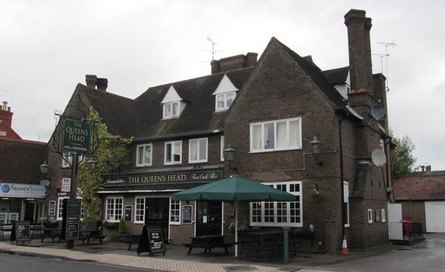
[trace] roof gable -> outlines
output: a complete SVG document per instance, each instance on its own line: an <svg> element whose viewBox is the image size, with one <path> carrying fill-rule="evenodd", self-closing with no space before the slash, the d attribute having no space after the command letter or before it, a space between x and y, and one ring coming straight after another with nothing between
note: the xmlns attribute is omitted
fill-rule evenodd
<svg viewBox="0 0 445 272"><path fill-rule="evenodd" d="M240 89L236 88L227 76L228 75L224 75L215 91L214 90L213 95L227 93L231 92L235 92L239 90Z"/></svg>
<svg viewBox="0 0 445 272"><path fill-rule="evenodd" d="M183 100L178 94L174 87L171 85L168 90L161 103L163 104L166 103L182 101Z"/></svg>

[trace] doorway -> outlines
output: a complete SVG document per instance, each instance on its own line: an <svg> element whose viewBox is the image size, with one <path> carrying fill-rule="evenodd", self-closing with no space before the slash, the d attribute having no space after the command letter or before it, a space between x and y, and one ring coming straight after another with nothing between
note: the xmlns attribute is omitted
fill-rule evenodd
<svg viewBox="0 0 445 272"><path fill-rule="evenodd" d="M196 225L196 236L209 235L222 235L222 202L208 201L197 201Z"/></svg>
<svg viewBox="0 0 445 272"><path fill-rule="evenodd" d="M163 235L164 240L168 239L168 235L169 213L169 198L145 198L145 218L144 222L147 227L153 226L157 226L161 227Z"/></svg>

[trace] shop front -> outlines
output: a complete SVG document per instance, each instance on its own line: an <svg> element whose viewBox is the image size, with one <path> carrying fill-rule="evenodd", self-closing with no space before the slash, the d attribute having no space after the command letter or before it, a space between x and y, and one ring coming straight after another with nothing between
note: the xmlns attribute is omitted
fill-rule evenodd
<svg viewBox="0 0 445 272"><path fill-rule="evenodd" d="M44 186L32 184L10 183L4 182L0 184L0 224L8 224L18 220L25 220L31 223L39 223L40 218L44 217L44 201L46 197L47 188Z"/></svg>
<svg viewBox="0 0 445 272"><path fill-rule="evenodd" d="M106 226L116 226L123 217L126 223L129 234L140 234L144 225L161 227L163 234L165 240L174 240L171 231L172 224L176 228L183 226L181 233L187 233L188 236L193 236L196 231L201 232L206 231L204 225L220 223L222 214L222 205L219 203L208 208L207 203L183 203L170 200L171 194L181 191L203 184L219 180L223 178L223 171L220 169L210 170L206 169L204 170L193 170L162 172L157 172L122 175L110 175L105 178L104 185L104 189L98 192L104 198L104 221ZM212 216L207 216L207 213L212 213ZM216 218L212 222L210 218ZM216 227L219 231L221 227ZM113 228L109 227L109 231Z"/></svg>

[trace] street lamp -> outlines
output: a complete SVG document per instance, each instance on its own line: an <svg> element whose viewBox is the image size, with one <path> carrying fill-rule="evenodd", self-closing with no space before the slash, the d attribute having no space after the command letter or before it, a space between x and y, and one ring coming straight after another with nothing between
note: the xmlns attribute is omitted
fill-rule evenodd
<svg viewBox="0 0 445 272"><path fill-rule="evenodd" d="M40 169L42 174L46 175L48 171L49 166L48 165L46 162L46 159L43 164L40 165Z"/></svg>

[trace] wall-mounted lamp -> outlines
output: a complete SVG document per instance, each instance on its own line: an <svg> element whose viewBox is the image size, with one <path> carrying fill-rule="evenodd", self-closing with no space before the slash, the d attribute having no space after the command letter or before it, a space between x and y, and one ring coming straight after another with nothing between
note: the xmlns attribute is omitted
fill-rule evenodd
<svg viewBox="0 0 445 272"><path fill-rule="evenodd" d="M227 148L224 149L224 160L225 160L229 162L229 169L231 169L237 171L237 169L236 167L232 167L232 161L234 160L236 151L234 148L232 148L230 144L229 144Z"/></svg>
<svg viewBox="0 0 445 272"><path fill-rule="evenodd" d="M48 165L46 162L46 159L43 164L40 165L40 170L42 174L47 174L49 166Z"/></svg>
<svg viewBox="0 0 445 272"><path fill-rule="evenodd" d="M43 175L43 179L40 181L40 185L45 186L45 187L49 186L50 182L50 181L46 176L46 175L48 171L49 167L45 160L43 164L40 165L40 170Z"/></svg>
<svg viewBox="0 0 445 272"><path fill-rule="evenodd" d="M94 171L94 170L96 166L96 160L92 157L90 157L87 162L88 168L91 170L89 171Z"/></svg>
<svg viewBox="0 0 445 272"><path fill-rule="evenodd" d="M315 153L315 159L316 163L320 166L324 164L323 163L320 159L319 156L320 151L320 147L322 143L322 142L319 141L316 136L314 136L312 141L310 141L311 146L312 144L314 155Z"/></svg>

